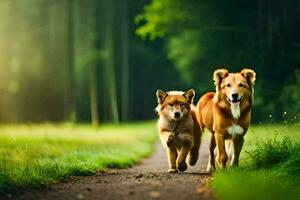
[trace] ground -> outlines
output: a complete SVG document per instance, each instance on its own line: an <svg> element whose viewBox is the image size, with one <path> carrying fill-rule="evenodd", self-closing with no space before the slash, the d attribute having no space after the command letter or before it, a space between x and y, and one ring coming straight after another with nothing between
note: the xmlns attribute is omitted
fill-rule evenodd
<svg viewBox="0 0 300 200"><path fill-rule="evenodd" d="M146 199L212 199L212 194L217 199L227 200L254 199L259 200L270 199L274 200L289 199L300 199L300 193L299 189L300 179L299 173L300 169L300 132L299 124L274 124L252 125L245 138L245 142L240 159L240 166L235 168L230 167L225 170L217 170L212 177L205 170L208 154L208 147L207 134L204 134L200 152L200 156L196 167L190 168L185 173L171 174L167 173L167 163L166 154L159 143L153 145L157 138L154 122L120 126L116 127L110 126L95 130L84 126L61 126L45 125L0 127L0 187L0 199ZM154 149L157 151L149 158ZM139 160L148 156L148 159Z"/></svg>
<svg viewBox="0 0 300 200"><path fill-rule="evenodd" d="M185 199L193 200L194 199L211 199L210 194L203 186L205 182L211 178L211 175L205 171L208 153L207 150L208 141L202 143L199 160L195 167L190 167L186 172L173 174L167 173L167 163L166 154L160 143L156 143L156 151L151 157L144 160L139 164L131 168L123 169L110 169L102 171L90 176L80 177L71 177L68 182L58 184L39 190L33 190L5 197L7 199L109 199L128 199L132 200L137 199L174 199L178 200Z"/></svg>

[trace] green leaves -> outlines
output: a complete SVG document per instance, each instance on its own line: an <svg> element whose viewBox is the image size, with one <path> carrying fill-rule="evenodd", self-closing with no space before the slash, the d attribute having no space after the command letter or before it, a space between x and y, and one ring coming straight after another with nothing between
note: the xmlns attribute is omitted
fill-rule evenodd
<svg viewBox="0 0 300 200"><path fill-rule="evenodd" d="M144 39L148 38L153 41L154 39L166 37L167 35L171 35L181 30L180 27L189 20L190 14L185 10L187 3L183 1L179 0L174 1L172 0L153 0L150 4L144 7L144 12L136 16L135 21L138 24L140 24L136 31L137 35Z"/></svg>

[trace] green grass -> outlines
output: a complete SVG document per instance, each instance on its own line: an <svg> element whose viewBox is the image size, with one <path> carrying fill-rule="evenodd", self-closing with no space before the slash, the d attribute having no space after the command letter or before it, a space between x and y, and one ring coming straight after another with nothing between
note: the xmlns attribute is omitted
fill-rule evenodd
<svg viewBox="0 0 300 200"><path fill-rule="evenodd" d="M286 125L256 125L251 127L245 138L245 144L241 155L240 166L236 168L228 168L225 170L218 170L214 175L214 179L208 184L212 188L217 199L222 200L231 200L240 199L246 200L251 199L260 200L273 199L271 200L292 199L300 199L300 128L299 124L293 125L290 124Z"/></svg>
<svg viewBox="0 0 300 200"><path fill-rule="evenodd" d="M22 125L0 126L0 192L3 193L23 189L42 186L65 180L72 175L87 175L106 168L121 168L130 166L136 163L143 157L150 155L153 150L153 141L157 138L156 127L151 121L147 123L131 124L118 126L106 125L98 129L94 129L86 125L53 125L49 124L37 125Z"/></svg>

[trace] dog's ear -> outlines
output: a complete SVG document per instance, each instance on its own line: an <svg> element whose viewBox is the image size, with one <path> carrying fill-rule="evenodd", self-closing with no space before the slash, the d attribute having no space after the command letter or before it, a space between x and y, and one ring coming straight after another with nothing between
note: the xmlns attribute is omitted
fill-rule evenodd
<svg viewBox="0 0 300 200"><path fill-rule="evenodd" d="M229 73L227 69L219 69L215 70L213 75L213 79L215 82L216 87L217 91L221 88L220 87L222 81L225 77L229 75Z"/></svg>
<svg viewBox="0 0 300 200"><path fill-rule="evenodd" d="M168 94L166 92L159 89L156 91L156 95L158 104L162 104L167 96Z"/></svg>
<svg viewBox="0 0 300 200"><path fill-rule="evenodd" d="M195 96L195 91L192 89L190 89L183 94L183 95L190 104L192 103Z"/></svg>
<svg viewBox="0 0 300 200"><path fill-rule="evenodd" d="M254 85L256 78L256 72L255 74L254 70L245 68L246 69L244 69L240 72L243 77L252 85Z"/></svg>

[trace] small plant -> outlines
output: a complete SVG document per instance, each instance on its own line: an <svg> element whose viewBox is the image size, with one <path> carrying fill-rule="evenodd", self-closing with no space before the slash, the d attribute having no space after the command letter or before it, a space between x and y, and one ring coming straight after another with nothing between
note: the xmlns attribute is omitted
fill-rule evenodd
<svg viewBox="0 0 300 200"><path fill-rule="evenodd" d="M300 135L299 128L295 126L286 127L285 123L281 125L271 124L273 125L257 126L253 126L251 133L247 139L243 153L246 153L240 167L223 170L214 174L214 179L210 182L210 186L218 199L227 200L237 200L239 199L248 200L257 199L255 200L266 199L278 200L285 199L300 199L300 193L299 189L300 181Z"/></svg>
<svg viewBox="0 0 300 200"><path fill-rule="evenodd" d="M295 156L300 156L300 144L298 143L294 143L288 138L286 137L281 140L274 139L272 140L269 139L261 144L258 144L257 148L253 151L247 152L251 165L252 169L270 168L275 166L276 165L284 162Z"/></svg>

